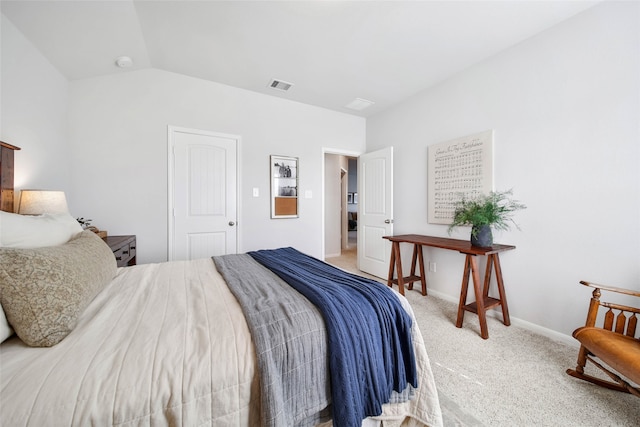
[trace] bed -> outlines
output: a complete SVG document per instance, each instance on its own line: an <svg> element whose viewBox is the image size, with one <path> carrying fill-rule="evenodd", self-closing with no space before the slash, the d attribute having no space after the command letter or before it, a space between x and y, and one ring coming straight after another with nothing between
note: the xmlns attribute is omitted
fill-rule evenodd
<svg viewBox="0 0 640 427"><path fill-rule="evenodd" d="M117 268L110 249L92 232L78 229L69 215L29 217L0 212L0 302L4 310L0 315L0 424L13 426L70 425L280 426L285 425L418 425L441 426L442 418L433 376L421 334L406 299L384 285L342 271L290 248L284 248L188 261L177 261ZM339 312L356 312L334 302L354 298L349 294L328 295L322 288L340 282L338 292L355 285L374 307L380 305L387 321L374 325L367 311L338 324ZM313 288L308 296L286 281L287 274L296 282L325 275L325 270L334 276ZM402 310L386 313L396 303ZM327 318L326 309L337 310ZM384 308L379 300L390 301ZM385 401L376 403L386 393Z"/></svg>

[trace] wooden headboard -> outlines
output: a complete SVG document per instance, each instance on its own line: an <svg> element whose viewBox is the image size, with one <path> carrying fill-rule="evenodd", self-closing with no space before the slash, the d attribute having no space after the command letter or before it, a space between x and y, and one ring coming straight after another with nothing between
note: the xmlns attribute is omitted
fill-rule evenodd
<svg viewBox="0 0 640 427"><path fill-rule="evenodd" d="M14 151L20 150L20 148L4 142L0 141L0 210L14 213Z"/></svg>

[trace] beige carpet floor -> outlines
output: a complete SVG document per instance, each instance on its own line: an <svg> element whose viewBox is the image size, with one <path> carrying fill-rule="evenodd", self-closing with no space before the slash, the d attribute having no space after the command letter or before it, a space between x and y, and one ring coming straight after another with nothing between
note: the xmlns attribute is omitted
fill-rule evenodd
<svg viewBox="0 0 640 427"><path fill-rule="evenodd" d="M466 312L463 328L455 328L457 304L432 296L422 296L418 291L407 291L406 296L411 304L425 341L433 370L446 426L640 426L640 399L631 395L604 389L571 377L565 373L566 368L574 368L578 349L516 326L505 327L498 318L488 318L490 339L484 340L480 337L477 315ZM325 261L344 269L361 274L355 267L355 251L345 251L341 257L329 258Z"/></svg>

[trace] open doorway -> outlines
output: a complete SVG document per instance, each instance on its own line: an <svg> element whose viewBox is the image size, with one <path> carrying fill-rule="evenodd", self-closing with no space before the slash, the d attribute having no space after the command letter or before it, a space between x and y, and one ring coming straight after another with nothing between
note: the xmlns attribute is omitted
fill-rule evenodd
<svg viewBox="0 0 640 427"><path fill-rule="evenodd" d="M357 221L358 217L357 172L357 157L341 154L325 153L324 164L324 238L325 242L324 253L326 261L341 268L353 271L357 270Z"/></svg>
<svg viewBox="0 0 640 427"><path fill-rule="evenodd" d="M323 148L324 175L323 180L323 232L324 236L323 251L326 261L331 263L338 258L344 258L347 251L341 249L341 238L347 233L349 205L345 208L343 204L345 198L341 185L344 169L348 177L348 158L357 159L355 173L358 190L351 195L352 209L357 212L354 237L356 237L353 254L356 259L344 268L350 271L361 272L386 280L391 252L391 243L384 236L393 235L393 147L389 146L375 151L364 153L343 153ZM347 202L350 192L346 190Z"/></svg>

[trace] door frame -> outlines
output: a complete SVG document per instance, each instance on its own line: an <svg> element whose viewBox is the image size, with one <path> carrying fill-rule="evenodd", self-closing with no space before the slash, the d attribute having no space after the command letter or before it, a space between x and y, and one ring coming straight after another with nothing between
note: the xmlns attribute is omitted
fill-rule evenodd
<svg viewBox="0 0 640 427"><path fill-rule="evenodd" d="M321 248L322 260L325 261L325 220L326 222L325 213L325 194L326 190L325 185L325 157L327 154L358 158L363 152L340 149L334 148L324 147L322 148L321 181L322 188L321 211Z"/></svg>
<svg viewBox="0 0 640 427"><path fill-rule="evenodd" d="M348 228L348 207L347 203L348 183L348 171L341 167L340 169L341 177L340 183L341 189L341 223L341 243L340 248L341 252L346 249L348 249Z"/></svg>
<svg viewBox="0 0 640 427"><path fill-rule="evenodd" d="M236 139L236 186L235 190L236 194L236 246L238 254L243 252L241 234L241 200L240 193L242 172L241 174L241 136L237 135L192 128L188 128L171 125L167 125L167 226L167 260L173 261L174 238L173 234L174 230L174 166L173 162L174 140L174 132L188 133L232 139Z"/></svg>

